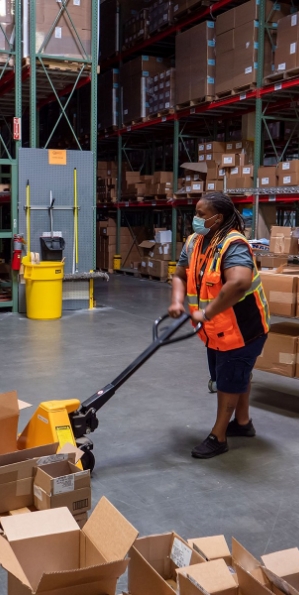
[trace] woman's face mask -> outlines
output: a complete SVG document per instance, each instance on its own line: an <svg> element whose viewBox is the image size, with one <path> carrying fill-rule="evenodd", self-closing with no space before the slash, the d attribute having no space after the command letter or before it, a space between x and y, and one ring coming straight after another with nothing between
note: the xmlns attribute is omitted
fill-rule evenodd
<svg viewBox="0 0 299 595"><path fill-rule="evenodd" d="M210 227L205 227L205 222L210 220L211 219L217 215L215 215L207 219L201 218L203 217L194 216L192 223L193 231L199 235L203 235L204 236L208 234L213 226L216 222Z"/></svg>

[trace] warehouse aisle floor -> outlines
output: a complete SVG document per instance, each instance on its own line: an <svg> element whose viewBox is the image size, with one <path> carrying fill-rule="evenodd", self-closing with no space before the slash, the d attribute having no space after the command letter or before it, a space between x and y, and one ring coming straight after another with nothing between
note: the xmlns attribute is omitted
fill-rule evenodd
<svg viewBox="0 0 299 595"><path fill-rule="evenodd" d="M105 494L143 535L174 530L185 538L224 533L229 542L232 534L257 556L272 550L298 546L299 524L297 509L297 494L299 486L298 395L298 381L255 371L252 393L252 415L258 434L254 439L238 438L229 440L230 452L212 460L204 461L192 459L190 453L192 447L207 436L214 422L216 397L207 393L208 374L205 357L205 349L197 339L162 349L128 381L99 413L100 426L94 434L96 465L92 479L93 505ZM61 321L35 322L14 314L0 314L1 392L17 389L20 397L36 406L42 400L77 397L84 400L119 374L151 342L151 327L154 319L166 311L170 297L169 285L120 276L112 276L108 284L99 283L96 289L98 308L91 312L68 313ZM33 412L26 410L21 413L20 428L24 426ZM0 595L6 594L5 577L1 572Z"/></svg>

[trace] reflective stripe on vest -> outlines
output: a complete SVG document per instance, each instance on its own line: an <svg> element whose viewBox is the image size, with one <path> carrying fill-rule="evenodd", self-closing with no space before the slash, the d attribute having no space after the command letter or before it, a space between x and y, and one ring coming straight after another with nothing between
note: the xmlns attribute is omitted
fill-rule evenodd
<svg viewBox="0 0 299 595"><path fill-rule="evenodd" d="M218 296L222 286L221 265L222 259L229 246L236 241L246 243L253 259L252 283L250 288L234 307L229 308L224 312L214 317L212 321L204 323L204 329L199 334L203 341L211 348L224 351L244 346L246 342L253 339L269 330L269 313L268 306L250 245L244 236L233 229L217 247L214 256L209 255L209 246L205 256L200 263L199 257L201 253L204 238L197 236L198 242L194 241L192 235L189 243L193 248L189 268L187 272L187 294L190 312L203 309ZM194 275L199 275L202 270L204 271L202 276L199 290L197 290L197 280Z"/></svg>

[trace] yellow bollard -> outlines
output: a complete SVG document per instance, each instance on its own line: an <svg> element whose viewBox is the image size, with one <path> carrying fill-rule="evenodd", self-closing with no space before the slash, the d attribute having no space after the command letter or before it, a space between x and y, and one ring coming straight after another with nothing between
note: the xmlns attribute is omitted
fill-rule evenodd
<svg viewBox="0 0 299 595"><path fill-rule="evenodd" d="M114 255L113 266L114 270L120 270L121 268L121 255Z"/></svg>

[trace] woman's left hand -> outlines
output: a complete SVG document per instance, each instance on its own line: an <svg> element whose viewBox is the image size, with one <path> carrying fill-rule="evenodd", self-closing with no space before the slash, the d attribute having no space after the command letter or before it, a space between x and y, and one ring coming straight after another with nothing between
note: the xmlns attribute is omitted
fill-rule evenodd
<svg viewBox="0 0 299 595"><path fill-rule="evenodd" d="M197 324L199 323L203 323L205 322L202 310L198 310L198 311L192 313L192 318L193 322Z"/></svg>

